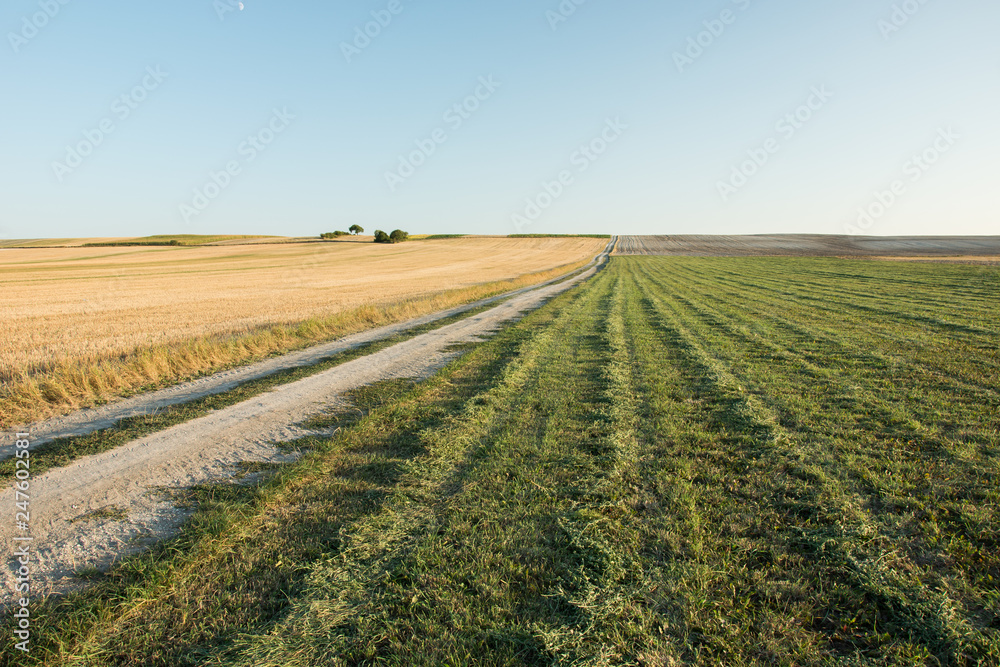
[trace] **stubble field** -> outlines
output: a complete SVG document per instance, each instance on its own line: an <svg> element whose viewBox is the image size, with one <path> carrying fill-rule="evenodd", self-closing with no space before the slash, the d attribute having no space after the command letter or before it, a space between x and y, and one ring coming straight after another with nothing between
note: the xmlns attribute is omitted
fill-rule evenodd
<svg viewBox="0 0 1000 667"><path fill-rule="evenodd" d="M3 294L0 322L0 425L8 426L140 388L241 362L381 324L398 321L549 278L592 259L605 244L605 240L582 238L512 239L471 237L438 241L430 240L388 246L348 243L265 245L178 248L130 247L0 249L0 290Z"/></svg>
<svg viewBox="0 0 1000 667"><path fill-rule="evenodd" d="M33 660L64 665L600 665L1000 665L1000 350L997 268L827 259L625 257L420 384L375 388L359 400L361 419L313 442L314 452L261 487L200 489L201 509L183 536L159 552L129 560L85 594L39 608L35 617L45 641Z"/></svg>

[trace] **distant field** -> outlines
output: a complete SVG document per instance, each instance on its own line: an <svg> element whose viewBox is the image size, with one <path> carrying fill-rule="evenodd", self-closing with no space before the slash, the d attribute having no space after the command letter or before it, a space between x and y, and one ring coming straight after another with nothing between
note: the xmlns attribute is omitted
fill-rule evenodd
<svg viewBox="0 0 1000 667"><path fill-rule="evenodd" d="M197 489L202 507L178 543L126 562L90 592L31 611L39 629L31 664L147 666L311 667L315 665L695 665L994 666L1000 664L1000 321L999 270L991 267L801 258L619 257L591 281L563 295L412 390L404 382L374 388L356 400L358 409L322 422L344 426L331 437L309 440L316 452L262 488L231 485Z"/></svg>
<svg viewBox="0 0 1000 667"><path fill-rule="evenodd" d="M127 241L128 237L112 238L95 237L93 238L55 238L33 239L0 239L0 248L39 248L62 247L77 247L82 246L88 243Z"/></svg>
<svg viewBox="0 0 1000 667"><path fill-rule="evenodd" d="M147 245L168 244L173 241L178 245L200 245L221 243L246 242L279 242L283 240L294 240L283 237L267 236L211 235L155 235L143 237L133 237L55 238L10 240L0 239L0 248L42 248L129 245Z"/></svg>
<svg viewBox="0 0 1000 667"><path fill-rule="evenodd" d="M4 295L0 325L0 378L5 384L0 399L0 423L41 414L49 407L74 405L183 374L213 368L327 336L445 307L499 289L482 286L586 262L606 245L601 240L577 238L517 240L473 237L385 246L368 243L275 244L196 247L133 247L0 250L0 287ZM243 342L229 340L241 335Z"/></svg>
<svg viewBox="0 0 1000 667"><path fill-rule="evenodd" d="M1000 255L1000 236L964 237L877 237L795 234L779 235L698 235L622 236L616 250L617 255L730 256L824 256L862 257L889 256L900 257L986 255Z"/></svg>
<svg viewBox="0 0 1000 667"><path fill-rule="evenodd" d="M125 239L107 239L87 242L81 245L94 247L111 246L139 246L172 245L193 246L250 241L262 243L284 240L284 237L268 236L214 235L182 235L157 235Z"/></svg>
<svg viewBox="0 0 1000 667"><path fill-rule="evenodd" d="M550 238L573 237L582 237L597 238L610 239L610 235L604 234L512 234L507 237L510 238Z"/></svg>

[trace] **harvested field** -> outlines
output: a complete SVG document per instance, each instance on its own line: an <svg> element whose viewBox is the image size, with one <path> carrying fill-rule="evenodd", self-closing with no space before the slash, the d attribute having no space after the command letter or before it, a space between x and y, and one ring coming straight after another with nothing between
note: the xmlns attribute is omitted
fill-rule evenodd
<svg viewBox="0 0 1000 667"><path fill-rule="evenodd" d="M0 377L5 385L0 401L0 425L44 416L45 407L72 407L128 390L228 365L392 321L398 321L553 277L571 266L584 264L602 250L607 241L586 238L514 239L471 237L390 245L333 243L200 247L0 249L0 287L4 295L0 324Z"/></svg>
<svg viewBox="0 0 1000 667"><path fill-rule="evenodd" d="M966 237L876 237L825 235L790 234L780 235L711 236L705 235L622 236L614 254L626 255L726 256L832 256L855 257L892 255L898 257L935 256L1000 255L1000 236Z"/></svg>

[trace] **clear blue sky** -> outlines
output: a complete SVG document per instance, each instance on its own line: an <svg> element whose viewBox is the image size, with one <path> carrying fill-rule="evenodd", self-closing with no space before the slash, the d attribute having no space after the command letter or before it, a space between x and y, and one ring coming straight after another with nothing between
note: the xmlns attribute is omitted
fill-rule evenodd
<svg viewBox="0 0 1000 667"><path fill-rule="evenodd" d="M0 111L0 238L203 233L315 234L352 225L428 233L599 232L642 233L729 233L862 231L872 234L996 234L1000 91L1000 4L993 0L720 0L684 3L659 0L584 0L569 17L559 14L560 0L297 2L214 0L95 2L72 0L7 0L1 10L0 83L5 94ZM356 35L379 17L387 26L369 25L370 43ZM859 228L859 207L873 214Z"/></svg>

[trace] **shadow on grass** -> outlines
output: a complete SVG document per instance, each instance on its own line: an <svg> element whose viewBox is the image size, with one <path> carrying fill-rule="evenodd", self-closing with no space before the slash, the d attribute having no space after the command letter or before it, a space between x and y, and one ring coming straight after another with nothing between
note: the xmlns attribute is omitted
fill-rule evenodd
<svg viewBox="0 0 1000 667"><path fill-rule="evenodd" d="M171 491L174 501L192 513L177 536L122 561L105 575L87 567L78 574L94 584L83 591L38 602L32 606L32 655L16 664L42 664L70 649L86 657L91 665L202 665L206 656L222 654L243 633L266 633L307 585L305 577L314 562L337 555L345 528L380 509L398 481L403 462L425 453L420 432L437 427L463 410L468 400L488 388L518 353L521 339L515 336L473 363L460 362L437 378L431 387L411 380L391 380L350 392L355 409L327 416L325 424L341 427L331 436L313 436L288 444L301 451L312 448L297 462L286 465L242 463L243 483L227 482ZM239 400L231 393L170 410L168 421L220 402L235 402L276 382L270 377L265 383L239 388ZM10 632L4 632L0 653L14 657ZM283 373L286 382L291 374L318 371L315 367ZM151 423L143 417L139 429ZM2 626L12 628L10 618Z"/></svg>

